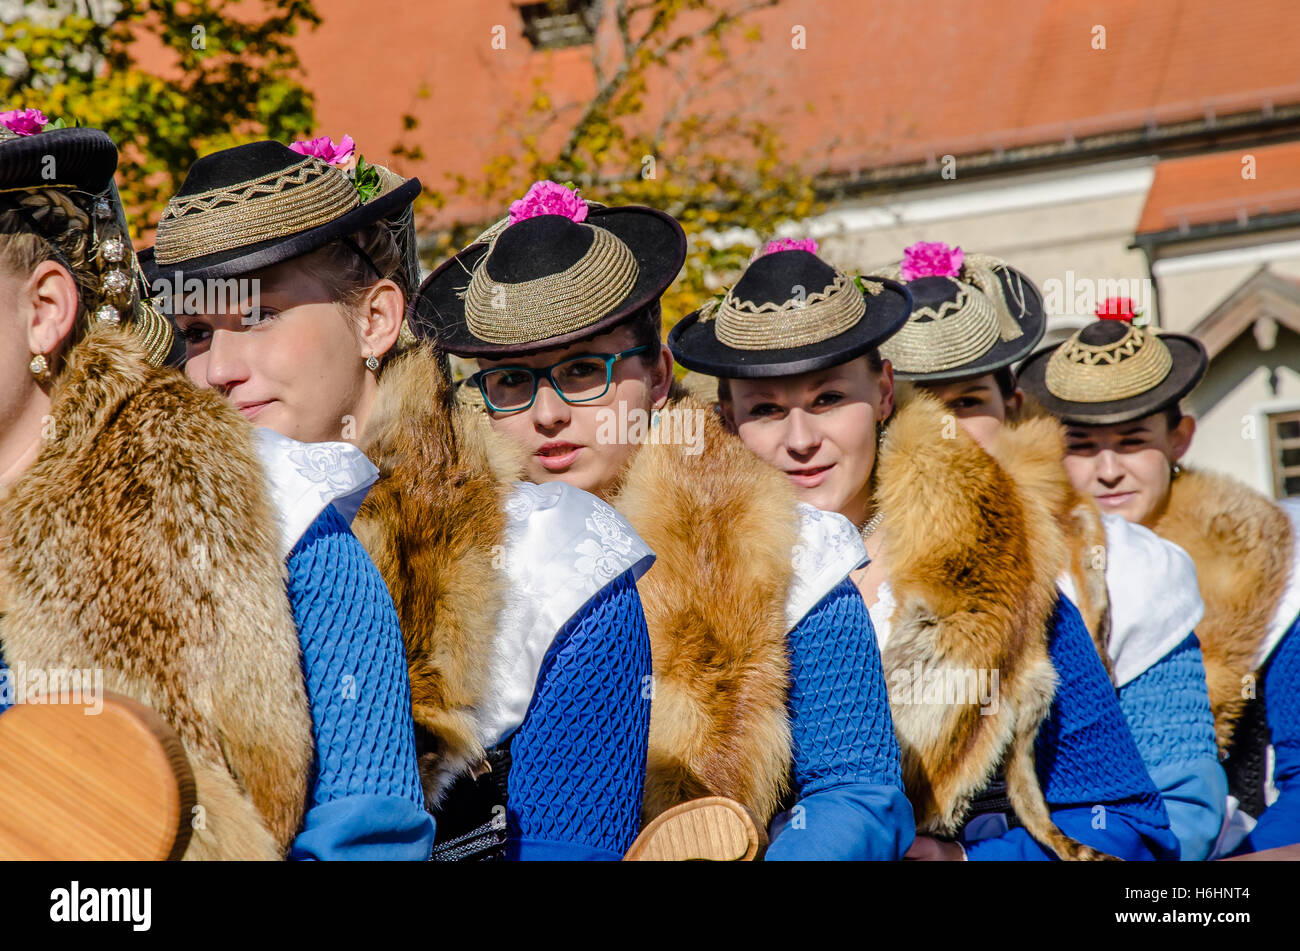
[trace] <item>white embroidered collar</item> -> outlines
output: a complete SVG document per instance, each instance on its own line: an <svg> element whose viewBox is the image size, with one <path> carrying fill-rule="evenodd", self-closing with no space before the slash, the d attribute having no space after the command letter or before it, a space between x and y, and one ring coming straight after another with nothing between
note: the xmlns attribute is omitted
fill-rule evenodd
<svg viewBox="0 0 1300 951"><path fill-rule="evenodd" d="M789 630L793 630L810 611L854 570L867 563L869 559L860 533L848 519L837 513L825 512L805 503L798 503L796 507L799 520L799 536L792 553L793 577L786 605L786 619Z"/></svg>
<svg viewBox="0 0 1300 951"><path fill-rule="evenodd" d="M333 504L347 522L351 523L379 472L361 450L344 442L302 443L266 428L257 428L257 447L263 466L271 499L279 520L281 557L285 558L310 527L329 505Z"/></svg>

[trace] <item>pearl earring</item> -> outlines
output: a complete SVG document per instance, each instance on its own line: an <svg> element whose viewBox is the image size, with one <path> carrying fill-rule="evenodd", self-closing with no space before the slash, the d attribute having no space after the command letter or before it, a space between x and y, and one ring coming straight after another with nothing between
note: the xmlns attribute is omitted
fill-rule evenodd
<svg viewBox="0 0 1300 951"><path fill-rule="evenodd" d="M373 353L367 357L365 363L367 368L371 371L378 371L380 363L378 359Z"/></svg>
<svg viewBox="0 0 1300 951"><path fill-rule="evenodd" d="M33 375L39 379L47 372L48 367L48 363L44 354L37 353L33 356L29 364L29 368Z"/></svg>

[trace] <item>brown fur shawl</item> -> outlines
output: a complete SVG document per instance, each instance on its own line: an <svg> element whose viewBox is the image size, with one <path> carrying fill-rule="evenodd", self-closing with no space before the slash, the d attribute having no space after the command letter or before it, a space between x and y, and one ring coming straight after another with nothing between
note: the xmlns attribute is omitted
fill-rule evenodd
<svg viewBox="0 0 1300 951"><path fill-rule="evenodd" d="M218 394L196 390L179 372L149 368L137 343L127 333L103 328L73 349L52 394L51 431L37 459L0 502L0 588L5 597L0 633L7 662L39 668L102 668L105 687L146 704L161 714L180 735L194 772L203 821L196 816L186 858L282 858L300 825L306 803L312 739L297 633L285 593L285 566L278 552L278 534L249 424Z"/></svg>
<svg viewBox="0 0 1300 951"><path fill-rule="evenodd" d="M1059 426L1035 420L1002 432L988 453L971 439L932 396L918 392L889 425L882 445L876 498L885 513L882 553L896 605L882 659L888 684L895 685L894 672L913 668L999 671L999 705L995 713L982 715L978 704L912 704L908 698L891 697L894 720L901 747L904 783L921 832L951 835L959 828L971 800L1004 764L1009 798L1030 834L1064 858L1103 858L1100 853L1065 836L1053 823L1034 769L1033 744L1053 700L1057 679L1048 654L1048 628L1056 596L1056 581L1070 557L1060 520L1071 502L1061 465L1062 445Z"/></svg>
<svg viewBox="0 0 1300 951"><path fill-rule="evenodd" d="M1236 723L1247 703L1246 679L1255 673L1257 652L1287 583L1294 543L1290 521L1282 510L1262 495L1228 477L1185 469L1171 484L1167 506L1155 526L1156 533L1182 547L1194 561L1205 614L1196 631L1203 655L1218 744L1221 750L1228 749Z"/></svg>
<svg viewBox="0 0 1300 951"><path fill-rule="evenodd" d="M485 414L470 405L451 406L447 382L432 348L423 345L395 359L383 372L376 402L360 444L380 472L352 527L377 565L396 604L406 647L423 785L430 808L436 805L455 778L478 767L484 756L474 711L486 689L492 646L505 583L501 566L506 520L503 507L510 481L522 471L522 462L505 440L492 434Z"/></svg>
<svg viewBox="0 0 1300 951"><path fill-rule="evenodd" d="M723 795L742 802L765 824L773 817L788 787L792 754L787 708L789 670L785 606L793 571L791 558L798 531L793 490L784 476L758 459L726 429L709 403L676 392L669 410L701 412L705 420L703 452L690 456L681 445L647 443L636 452L613 503L658 557L638 585L650 634L655 678L643 814L646 822L677 803L707 795Z"/></svg>

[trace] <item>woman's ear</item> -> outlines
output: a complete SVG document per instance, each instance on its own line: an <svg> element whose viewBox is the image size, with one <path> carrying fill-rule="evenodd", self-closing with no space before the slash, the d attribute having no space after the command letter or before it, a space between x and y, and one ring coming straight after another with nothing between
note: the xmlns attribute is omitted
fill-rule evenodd
<svg viewBox="0 0 1300 951"><path fill-rule="evenodd" d="M391 280L385 279L379 281L370 288L362 302L360 342L363 356L374 355L381 358L395 345L401 330L405 309L405 298L397 284Z"/></svg>
<svg viewBox="0 0 1300 951"><path fill-rule="evenodd" d="M878 418L883 421L888 419L892 414L895 407L896 393L894 373L892 363L887 359L882 359L882 369L879 379L879 395Z"/></svg>
<svg viewBox="0 0 1300 951"><path fill-rule="evenodd" d="M1194 418L1189 415L1183 415L1178 424L1170 432L1170 443L1171 461L1176 462L1184 456L1190 447L1195 431L1196 426Z"/></svg>
<svg viewBox="0 0 1300 951"><path fill-rule="evenodd" d="M674 360L670 349L661 343L658 358L652 368L652 376L651 399L653 409L662 409L666 403L673 379L673 372Z"/></svg>
<svg viewBox="0 0 1300 951"><path fill-rule="evenodd" d="M1017 386L1014 390L1011 396L1005 399L1006 421L1015 421L1024 405L1025 395L1024 390Z"/></svg>
<svg viewBox="0 0 1300 951"><path fill-rule="evenodd" d="M71 333L75 323L79 301L77 286L70 272L58 262L48 260L37 264L19 294L19 309L26 332L28 349L33 354L54 354Z"/></svg>

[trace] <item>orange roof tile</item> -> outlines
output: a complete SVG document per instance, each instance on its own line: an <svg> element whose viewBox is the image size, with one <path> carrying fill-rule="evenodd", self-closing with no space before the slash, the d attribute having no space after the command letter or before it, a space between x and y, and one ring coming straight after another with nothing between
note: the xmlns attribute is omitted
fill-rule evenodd
<svg viewBox="0 0 1300 951"><path fill-rule="evenodd" d="M1262 147L1254 147L1159 162L1137 229L1138 234L1158 232L1196 225L1237 220L1243 223L1257 216L1300 210L1300 142ZM1253 157L1253 166L1246 160Z"/></svg>

